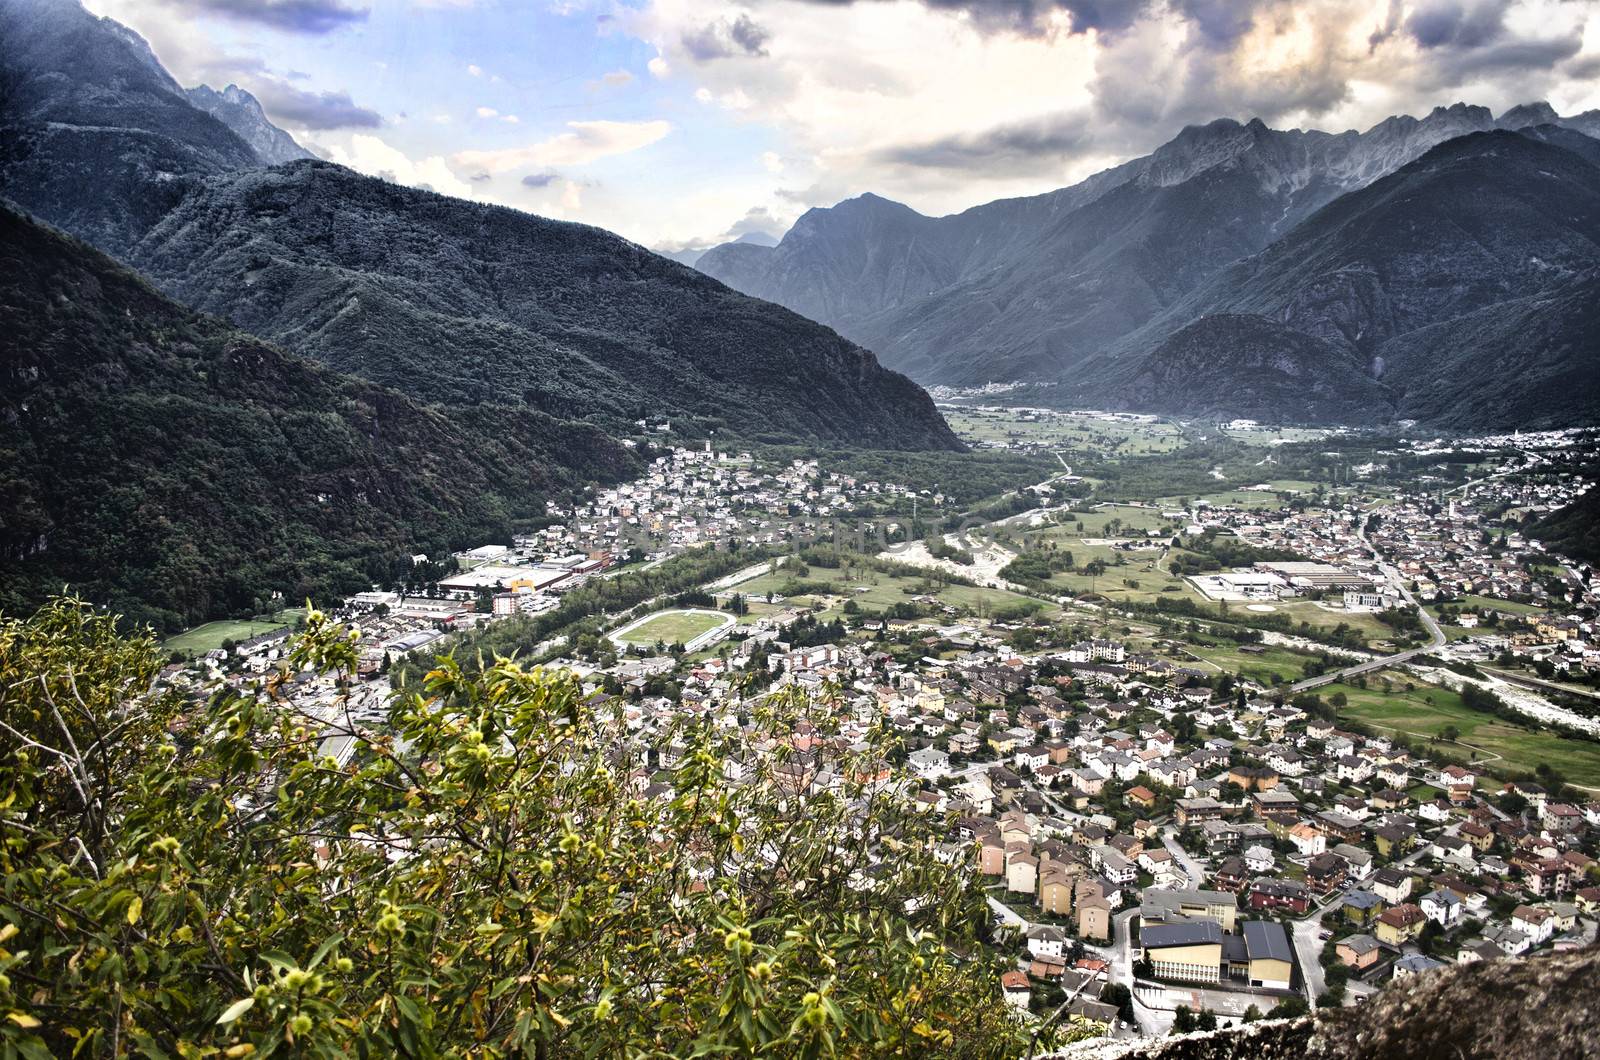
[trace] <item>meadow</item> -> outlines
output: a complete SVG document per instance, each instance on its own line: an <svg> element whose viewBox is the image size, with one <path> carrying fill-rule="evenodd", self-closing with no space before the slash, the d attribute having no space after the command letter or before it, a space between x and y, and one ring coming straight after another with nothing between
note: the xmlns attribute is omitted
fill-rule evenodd
<svg viewBox="0 0 1600 1060"><path fill-rule="evenodd" d="M163 643L166 650L195 656L221 647L225 641L237 642L272 631L293 626L304 613L302 609L287 609L272 616L249 619L232 619L209 622L166 638Z"/></svg>
<svg viewBox="0 0 1600 1060"><path fill-rule="evenodd" d="M1386 733L1403 733L1430 741L1452 725L1459 733L1454 741L1441 741L1436 745L1461 758L1507 772L1532 772L1543 762L1559 772L1571 783L1600 791L1600 743L1567 737L1529 725L1505 721L1493 714L1467 707L1455 691L1419 682L1405 675L1387 671L1369 677L1367 689L1341 683L1331 684L1318 690L1325 700L1340 692L1348 698L1345 706L1338 709L1341 717ZM1391 691L1384 691L1380 683L1384 676L1391 681ZM1409 692L1405 689L1407 681L1415 685Z"/></svg>

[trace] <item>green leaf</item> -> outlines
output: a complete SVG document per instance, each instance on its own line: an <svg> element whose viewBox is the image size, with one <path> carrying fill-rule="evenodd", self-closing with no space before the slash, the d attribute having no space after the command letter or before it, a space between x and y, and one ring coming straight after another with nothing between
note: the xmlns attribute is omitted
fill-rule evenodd
<svg viewBox="0 0 1600 1060"><path fill-rule="evenodd" d="M255 1005L255 997L248 997L235 1002L215 1021L220 1025L228 1024L237 1020Z"/></svg>
<svg viewBox="0 0 1600 1060"><path fill-rule="evenodd" d="M306 966L307 970L315 969L331 950L341 943L344 939L343 934L336 934L323 942L314 953L310 961Z"/></svg>

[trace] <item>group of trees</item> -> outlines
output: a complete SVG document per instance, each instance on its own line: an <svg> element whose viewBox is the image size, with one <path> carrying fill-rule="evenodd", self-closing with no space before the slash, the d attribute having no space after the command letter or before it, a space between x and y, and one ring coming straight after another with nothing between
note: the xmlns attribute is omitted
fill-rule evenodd
<svg viewBox="0 0 1600 1060"><path fill-rule="evenodd" d="M696 723L670 735L686 748L665 797L646 799L610 761L622 724L584 699L574 678L497 659L470 674L447 657L393 703L381 729L334 721L356 744L345 767L320 753L327 720L296 709L275 677L257 691L221 690L200 706L151 685L162 662L152 639L120 637L111 618L73 601L55 601L31 619L0 622L0 970L0 1053L24 1056L534 1056L712 1055L1020 1057L1029 1037L998 997L999 957L981 942L989 914L972 876L934 856L947 824L915 812L904 795L871 779L890 738L883 734L824 763L844 780L842 791L795 798L782 769L806 763L783 749L740 786L723 780L736 737ZM290 663L337 676L355 667L356 641L315 611ZM754 705L751 722L779 736L803 722L831 732L836 705L789 692Z"/></svg>

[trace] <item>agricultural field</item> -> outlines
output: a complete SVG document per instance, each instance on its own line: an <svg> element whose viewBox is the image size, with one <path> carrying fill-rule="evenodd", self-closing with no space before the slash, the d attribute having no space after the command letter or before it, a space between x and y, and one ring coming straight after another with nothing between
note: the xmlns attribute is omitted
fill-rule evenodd
<svg viewBox="0 0 1600 1060"><path fill-rule="evenodd" d="M1074 537L1125 537L1143 535L1155 535L1166 538L1168 533L1179 521L1162 518L1162 508L1140 505L1118 504L1094 505L1093 510L1075 510L1052 513L1050 526L1034 529L1046 531L1048 539L1070 540Z"/></svg>
<svg viewBox="0 0 1600 1060"><path fill-rule="evenodd" d="M1468 594L1452 601L1456 606L1498 611L1509 614L1529 615L1542 613L1545 609L1535 605L1514 602L1507 600Z"/></svg>
<svg viewBox="0 0 1600 1060"><path fill-rule="evenodd" d="M1199 662L1224 671L1245 677L1269 688L1275 683L1274 678L1291 683L1303 677L1305 665L1317 658L1313 654L1276 646L1247 646L1222 641L1186 646L1176 659L1180 664L1195 665Z"/></svg>
<svg viewBox="0 0 1600 1060"><path fill-rule="evenodd" d="M304 614L303 609L287 609L269 617L234 620L220 620L204 624L166 638L162 646L168 651L194 655L221 648L225 641L237 642L272 631L294 626Z"/></svg>
<svg viewBox="0 0 1600 1060"><path fill-rule="evenodd" d="M744 594L754 607L770 593L777 594L796 580L826 585L827 592L810 593L787 598L783 603L793 606L808 607L820 602L827 605L820 618L830 620L842 614L844 601L852 600L863 610L880 611L918 596L929 595L950 606L968 610L983 618L1000 609L1018 607L1043 607L1042 602L1002 589L941 583L912 574L890 574L865 565L835 568L812 566L803 577L789 571L777 571L734 586L730 591Z"/></svg>
<svg viewBox="0 0 1600 1060"><path fill-rule="evenodd" d="M1340 610L1329 610L1310 600L1291 600L1274 602L1268 605L1276 609L1272 613L1286 617L1296 623L1305 622L1316 628L1329 630L1343 624L1356 630L1369 641L1374 643L1387 640L1396 632L1369 612L1347 612ZM1247 605L1231 603L1230 608L1237 611Z"/></svg>
<svg viewBox="0 0 1600 1060"><path fill-rule="evenodd" d="M952 429L966 441L980 446L1040 448L1093 453L1106 459L1164 454L1183 448L1188 443L1183 430L1175 424L1162 422L1150 423L1103 419L1067 412L947 406L941 409Z"/></svg>
<svg viewBox="0 0 1600 1060"><path fill-rule="evenodd" d="M1220 433L1230 439L1249 445L1270 446L1288 443L1313 441L1328 436L1331 432L1327 430L1306 428L1268 428L1249 430L1236 430L1223 428Z"/></svg>
<svg viewBox="0 0 1600 1060"><path fill-rule="evenodd" d="M626 645L648 648L657 644L689 644L705 634L733 623L733 616L709 610L674 610L659 612L637 621L612 634L613 640Z"/></svg>
<svg viewBox="0 0 1600 1060"><path fill-rule="evenodd" d="M1600 791L1600 743L1566 737L1533 727L1507 722L1494 715L1466 707L1454 691L1420 682L1403 674L1388 672L1370 677L1366 689L1340 683L1327 685L1318 690L1326 701L1337 692L1347 696L1347 704L1339 710L1340 717L1362 723L1380 731L1431 739L1452 725L1459 733L1453 742L1440 741L1438 745L1448 751L1487 766L1511 772L1531 772L1543 762L1559 772L1571 783ZM1391 680L1391 691L1382 690L1381 677ZM1406 692L1407 681L1415 686Z"/></svg>

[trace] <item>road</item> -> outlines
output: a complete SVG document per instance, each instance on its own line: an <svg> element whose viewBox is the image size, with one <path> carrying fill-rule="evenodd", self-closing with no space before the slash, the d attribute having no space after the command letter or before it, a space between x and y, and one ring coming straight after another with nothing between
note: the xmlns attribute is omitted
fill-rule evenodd
<svg viewBox="0 0 1600 1060"><path fill-rule="evenodd" d="M1367 538L1365 522L1357 533L1362 543L1372 554L1380 570L1407 603L1417 609L1422 623L1430 636L1429 643L1421 648L1411 649L1297 682L1290 686L1292 692L1301 692L1350 677L1404 663L1417 656L1438 650L1447 643L1447 638L1434 617L1417 601L1397 569L1384 562L1380 552Z"/></svg>
<svg viewBox="0 0 1600 1060"><path fill-rule="evenodd" d="M1026 932L1030 926L1029 922L1008 906L990 895L985 897L992 911L1001 918L1001 923L1006 926L1016 927L1020 932Z"/></svg>
<svg viewBox="0 0 1600 1060"><path fill-rule="evenodd" d="M1325 973L1319 959L1324 942L1318 937L1322 929L1322 918L1329 911L1338 909L1342 902L1334 902L1305 919L1292 922L1291 936L1296 952L1307 999L1313 1003L1326 989Z"/></svg>
<svg viewBox="0 0 1600 1060"><path fill-rule="evenodd" d="M1163 827L1161 835L1163 845L1189 876L1191 888L1202 888L1206 875L1203 868L1177 841L1171 831Z"/></svg>

